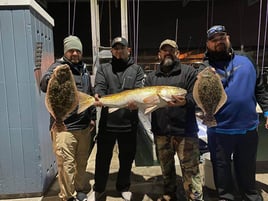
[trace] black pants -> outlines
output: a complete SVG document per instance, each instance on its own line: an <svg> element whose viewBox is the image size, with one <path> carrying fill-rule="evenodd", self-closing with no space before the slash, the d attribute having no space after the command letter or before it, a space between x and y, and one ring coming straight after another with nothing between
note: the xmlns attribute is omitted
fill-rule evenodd
<svg viewBox="0 0 268 201"><path fill-rule="evenodd" d="M214 178L215 183L218 193L220 199L231 200L235 200L234 193L233 178L236 182L243 200L248 201L261 201L262 199L257 190L255 185L256 181L255 179L256 167L256 160L258 141L258 134L256 130L252 130L254 131L249 131L245 134L237 134L233 135L208 132L208 141L209 149L211 156L211 161L213 166ZM234 168L232 172L232 162Z"/></svg>
<svg viewBox="0 0 268 201"><path fill-rule="evenodd" d="M119 152L118 156L119 158L119 169L117 178L116 183L116 190L121 192L129 190L130 184L130 179L132 164L134 160L136 152L136 132L121 133L105 132L99 131L97 138L97 149L95 169L95 175L94 180L95 178L94 190L97 192L104 192L105 190L109 174L110 165L113 153L114 146L117 140Z"/></svg>

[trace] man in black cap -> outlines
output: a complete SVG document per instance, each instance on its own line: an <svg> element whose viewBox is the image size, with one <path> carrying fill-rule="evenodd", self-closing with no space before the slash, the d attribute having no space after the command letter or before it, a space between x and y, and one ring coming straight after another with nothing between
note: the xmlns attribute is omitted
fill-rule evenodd
<svg viewBox="0 0 268 201"><path fill-rule="evenodd" d="M236 200L234 189L233 177L236 180L240 195L242 200L249 201L261 201L262 199L256 187L256 181L255 177L256 171L256 161L258 141L258 134L259 116L256 110L256 104L259 103L263 111L263 114L266 119L265 127L268 128L268 94L265 90L260 72L257 66L250 57L243 52L234 52L231 46L230 38L224 26L220 25L214 25L207 32L207 43L206 41L207 50L205 54L204 62L205 66L212 66L216 73L220 75L223 86L227 95L227 101L215 115L217 125L213 127L207 128L209 150L213 167L214 179L220 201L232 201Z"/></svg>
<svg viewBox="0 0 268 201"><path fill-rule="evenodd" d="M58 167L58 178L60 190L59 197L64 201L83 201L87 198L86 194L90 191L89 180L86 171L87 162L91 149L90 145L92 140L92 136L91 132L95 126L96 112L95 108L92 107L77 115L77 110L71 113L64 123L67 127L67 131L61 132L55 132L51 131L53 145L53 149L55 153ZM65 38L63 42L64 50L64 56L51 65L43 76L40 85L42 91L45 92L47 91L48 82L54 70L59 66L65 64L69 65L74 77L76 84L78 90L93 96L93 88L91 85L91 80L90 75L86 67L85 63L82 62L82 44L79 38L71 35ZM50 130L54 121L53 117L51 115Z"/></svg>
<svg viewBox="0 0 268 201"><path fill-rule="evenodd" d="M136 140L138 120L138 110L134 103L129 103L128 108L123 108L109 114L107 106L102 108L99 124L99 130L96 143L97 145L97 150L95 168L95 173L94 177L95 181L93 191L88 198L88 201L98 201L104 194L109 173L109 169L114 147L117 141L119 152L119 170L116 182L116 190L121 193L122 198L126 201L131 201L132 194L129 190L131 182L130 181L131 170L136 151ZM95 97L98 102L99 97L120 92L126 90L142 87L143 85L144 74L143 70L139 65L135 64L133 60L130 56L131 49L128 47L128 43L126 39L122 37L117 37L113 39L111 46L112 58L112 62L102 64L98 67L95 80Z"/></svg>

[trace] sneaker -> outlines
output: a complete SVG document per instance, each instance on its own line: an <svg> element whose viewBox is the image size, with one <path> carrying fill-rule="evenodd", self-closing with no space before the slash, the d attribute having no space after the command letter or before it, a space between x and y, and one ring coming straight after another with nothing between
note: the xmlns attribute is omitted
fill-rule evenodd
<svg viewBox="0 0 268 201"><path fill-rule="evenodd" d="M106 193L102 192L101 193L93 191L92 191L92 193L87 197L87 201L99 201L99 199L101 199L104 195Z"/></svg>
<svg viewBox="0 0 268 201"><path fill-rule="evenodd" d="M76 198L78 199L76 200L83 201L87 201L87 195L85 193L81 192L77 192Z"/></svg>
<svg viewBox="0 0 268 201"><path fill-rule="evenodd" d="M125 192L121 192L121 195L124 200L125 201L131 201L132 197L132 192L128 191L123 191Z"/></svg>

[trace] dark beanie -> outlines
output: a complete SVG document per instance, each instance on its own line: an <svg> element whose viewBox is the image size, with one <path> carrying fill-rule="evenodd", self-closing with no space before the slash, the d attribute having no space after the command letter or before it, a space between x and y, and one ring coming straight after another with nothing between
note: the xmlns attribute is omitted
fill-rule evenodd
<svg viewBox="0 0 268 201"><path fill-rule="evenodd" d="M82 44L80 40L77 36L73 36L71 35L65 38L63 44L64 42L64 52L65 54L68 50L72 49L79 50L82 54Z"/></svg>

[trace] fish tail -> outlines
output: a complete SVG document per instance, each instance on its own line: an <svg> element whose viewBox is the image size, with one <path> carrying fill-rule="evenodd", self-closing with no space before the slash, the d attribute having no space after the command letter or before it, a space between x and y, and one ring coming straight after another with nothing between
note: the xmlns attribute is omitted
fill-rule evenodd
<svg viewBox="0 0 268 201"><path fill-rule="evenodd" d="M77 113L79 114L80 113L84 111L88 108L92 106L93 104L94 106L95 99L94 97L82 92L78 92L79 96L79 104Z"/></svg>
<svg viewBox="0 0 268 201"><path fill-rule="evenodd" d="M212 127L217 126L217 124L216 120L214 116L205 115L203 119L203 122L202 123L208 127Z"/></svg>
<svg viewBox="0 0 268 201"><path fill-rule="evenodd" d="M53 124L51 130L52 128L53 132L60 132L68 130L67 129L67 128L63 121L59 122L56 122L56 120Z"/></svg>

